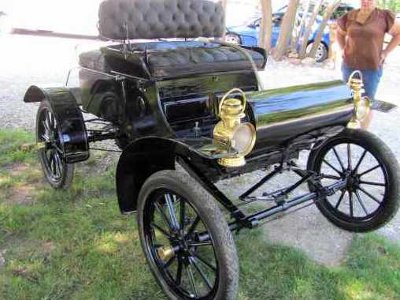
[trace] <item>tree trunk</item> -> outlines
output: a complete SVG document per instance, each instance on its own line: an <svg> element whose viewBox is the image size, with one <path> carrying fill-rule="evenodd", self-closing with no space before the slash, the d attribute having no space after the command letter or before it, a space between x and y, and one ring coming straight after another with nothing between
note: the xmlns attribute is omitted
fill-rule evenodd
<svg viewBox="0 0 400 300"><path fill-rule="evenodd" d="M262 17L259 36L259 46L265 49L269 53L271 49L272 27L272 4L271 0L261 0L262 16Z"/></svg>
<svg viewBox="0 0 400 300"><path fill-rule="evenodd" d="M328 6L324 14L323 20L322 21L319 27L318 32L313 43L312 49L311 50L308 54L307 56L310 57L315 58L318 47L321 42L324 31L328 21L341 2L340 0L333 0Z"/></svg>
<svg viewBox="0 0 400 300"><path fill-rule="evenodd" d="M299 52L299 57L300 59L304 59L306 55L306 50L309 38L312 32L312 28L315 22L318 15L319 10L322 4L323 0L319 0L315 5L312 16L311 17L308 22L306 29L302 38L301 47L300 51Z"/></svg>
<svg viewBox="0 0 400 300"><path fill-rule="evenodd" d="M294 24L296 18L296 14L299 2L299 0L289 0L288 7L283 19L281 26L278 40L277 45L274 52L274 58L279 61L286 53L290 45L290 41Z"/></svg>
<svg viewBox="0 0 400 300"><path fill-rule="evenodd" d="M301 20L296 31L296 33L293 37L291 48L294 49L296 49L299 44L299 42L301 35L304 31L304 30L308 16L308 12L310 8L310 0L304 0L302 6L303 4L303 14L301 18Z"/></svg>

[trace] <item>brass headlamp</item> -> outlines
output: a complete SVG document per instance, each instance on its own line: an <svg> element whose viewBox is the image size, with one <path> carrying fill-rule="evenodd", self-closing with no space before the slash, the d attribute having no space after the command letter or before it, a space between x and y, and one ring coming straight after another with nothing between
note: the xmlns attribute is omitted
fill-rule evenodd
<svg viewBox="0 0 400 300"><path fill-rule="evenodd" d="M370 99L366 96L362 97L362 93L364 92L363 85L362 73L357 70L352 73L349 77L348 84L350 88L351 88L353 92L354 106L354 113L350 121L347 126L348 128L357 129L362 127L361 124L368 119L369 114L370 116L371 106Z"/></svg>
<svg viewBox="0 0 400 300"><path fill-rule="evenodd" d="M247 102L245 93L236 87L225 94L219 104L218 116L220 117L221 121L217 123L214 129L213 134L214 141L219 144L225 145L227 149L233 149L236 151L230 156L228 155L218 160L219 164L226 167L239 167L245 165L245 156L251 152L255 144L256 138L256 132L254 126L250 123L241 123L241 119L245 116L245 111ZM241 93L241 99L229 98L231 94L237 92Z"/></svg>

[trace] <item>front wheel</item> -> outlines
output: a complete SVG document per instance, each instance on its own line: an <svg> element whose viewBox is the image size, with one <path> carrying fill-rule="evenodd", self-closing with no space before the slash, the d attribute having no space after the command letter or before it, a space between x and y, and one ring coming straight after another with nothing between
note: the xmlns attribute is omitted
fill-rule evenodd
<svg viewBox="0 0 400 300"><path fill-rule="evenodd" d="M236 249L231 233L223 215L213 199L200 185L187 175L176 171L166 170L155 173L146 180L139 194L137 219L142 247L151 271L166 294L171 299L235 299L237 290L239 269Z"/></svg>
<svg viewBox="0 0 400 300"><path fill-rule="evenodd" d="M399 196L400 176L399 166L393 152L377 137L368 131L347 129L338 135L329 139L320 146L311 152L308 162L308 169L316 172L320 177L318 184L326 186L341 182L345 183L344 187L333 195L324 198L316 202L317 207L328 220L340 227L349 231L362 232L374 230L384 225L394 217L399 207ZM312 184L310 190L315 190Z"/></svg>
<svg viewBox="0 0 400 300"><path fill-rule="evenodd" d="M68 188L72 183L74 171L74 164L67 164L63 156L63 145L61 139L60 126L55 114L52 109L50 104L47 100L43 100L40 105L37 113L36 126L36 139L37 143L41 143L42 145L38 152L39 158L45 178L52 187L56 189Z"/></svg>

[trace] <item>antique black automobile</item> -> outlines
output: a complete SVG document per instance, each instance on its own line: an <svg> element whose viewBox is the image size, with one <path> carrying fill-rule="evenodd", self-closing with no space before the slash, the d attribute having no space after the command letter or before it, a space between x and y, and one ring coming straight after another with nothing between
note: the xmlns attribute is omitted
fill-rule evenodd
<svg viewBox="0 0 400 300"><path fill-rule="evenodd" d="M256 71L266 65L266 53L260 48L240 48L211 38L220 37L224 31L224 11L219 3L195 0L106 0L101 4L99 12L99 31L103 37L120 42L80 55L80 88L42 88L32 85L25 94L24 102L41 102L37 115L36 130L40 161L46 178L54 188L66 188L72 182L74 163L88 159L91 142L114 139L122 151L117 168L116 181L119 206L124 215L136 212L142 247L152 272L167 296L172 299L235 299L238 283L238 260L231 232L255 227L268 218L291 208L312 203L334 224L346 230L361 232L373 230L388 222L396 213L399 203L399 167L391 151L373 134L353 128L369 114L368 101L361 97L361 81L354 76L350 83L352 90L341 81L328 82L280 89L262 90ZM265 170L265 176L235 199L228 198L215 184L218 180L243 174L255 170ZM297 181L281 180L282 188L270 190L269 181L285 171L290 171ZM301 168L295 162L301 150L309 150L307 167ZM91 130L87 125L100 120L104 127ZM246 206L259 202L257 211L247 212ZM309 190L304 194L295 193L302 184ZM90 113L97 117L84 120L82 112ZM136 39L158 39L153 41L131 42Z"/></svg>

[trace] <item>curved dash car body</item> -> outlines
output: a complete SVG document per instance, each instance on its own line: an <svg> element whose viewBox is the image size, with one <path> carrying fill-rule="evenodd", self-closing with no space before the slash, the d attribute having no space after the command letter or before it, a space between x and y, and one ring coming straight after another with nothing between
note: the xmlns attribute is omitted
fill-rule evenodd
<svg viewBox="0 0 400 300"><path fill-rule="evenodd" d="M236 250L230 231L253 228L265 219L303 203L313 201L324 215L337 226L351 231L368 231L380 227L392 218L398 207L399 183L398 166L393 155L376 137L366 132L347 128L363 121L369 114L368 100L361 96L361 79L352 78L352 91L340 80L278 89L264 90L258 78L257 69L265 68L266 56L265 50L254 47L241 47L216 40L131 42L136 39L221 37L224 31L224 12L221 4L210 1L186 0L106 0L101 4L99 12L99 29L102 36L123 42L80 54L79 88L54 87L50 88L30 87L24 97L24 102L41 102L37 113L36 134L39 147L39 156L45 177L54 188L67 188L72 181L74 163L88 159L91 142L114 139L122 151L117 167L116 180L118 201L121 212L125 214L136 212L141 243L150 268L166 295L171 299L235 299L239 272ZM217 180L264 168L275 164L274 169L235 200L229 198L214 185ZM275 191L264 190L266 182L284 171L292 171L300 179L294 184L283 183L283 187ZM297 167L295 160L301 150L311 150L306 168ZM290 195L303 183L308 184L309 193L294 197ZM255 201L268 206L256 212L243 209ZM83 119L82 111L96 115L95 119ZM379 181L365 178L378 170ZM378 187L378 194L367 190L368 186ZM90 126L94 121L98 125L94 130ZM225 218L220 207L228 211ZM254 194L262 188L264 193Z"/></svg>

